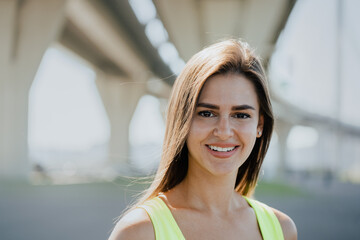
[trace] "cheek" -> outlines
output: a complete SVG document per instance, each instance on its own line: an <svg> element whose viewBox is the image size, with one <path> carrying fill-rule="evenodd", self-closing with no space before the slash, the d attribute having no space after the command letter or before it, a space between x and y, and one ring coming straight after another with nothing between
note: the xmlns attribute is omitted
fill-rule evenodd
<svg viewBox="0 0 360 240"><path fill-rule="evenodd" d="M200 138L208 135L212 131L213 127L212 127L210 122L201 121L201 120L195 118L192 123L190 129L189 136L192 135L198 137L196 138Z"/></svg>
<svg viewBox="0 0 360 240"><path fill-rule="evenodd" d="M252 136L256 137L257 129L257 124L254 122L250 122L246 123L238 124L236 127L237 132L241 135L249 137L253 137Z"/></svg>
<svg viewBox="0 0 360 240"><path fill-rule="evenodd" d="M256 142L257 136L257 124L252 124L252 125L246 128L243 128L241 133L239 134L244 137L244 142L246 142L248 151L248 155L251 152Z"/></svg>
<svg viewBox="0 0 360 240"><path fill-rule="evenodd" d="M193 149L198 147L204 139L206 139L211 131L211 128L207 125L209 124L204 124L204 122L194 119L190 127L189 133L186 142L187 146L190 152Z"/></svg>

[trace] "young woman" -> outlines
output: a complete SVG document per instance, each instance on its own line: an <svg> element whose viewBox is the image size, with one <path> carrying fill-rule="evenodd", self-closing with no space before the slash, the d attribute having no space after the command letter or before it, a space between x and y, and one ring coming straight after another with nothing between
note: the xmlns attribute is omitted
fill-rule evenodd
<svg viewBox="0 0 360 240"><path fill-rule="evenodd" d="M250 198L256 185L261 166L270 142L274 121L265 74L259 60L245 43L235 40L226 40L202 50L191 58L174 84L168 108L165 136L162 157L157 173L151 186L145 192L142 198L120 219L108 240L172 239L197 239L263 239L267 240L280 239L290 240L298 238L295 225L288 215Z"/></svg>

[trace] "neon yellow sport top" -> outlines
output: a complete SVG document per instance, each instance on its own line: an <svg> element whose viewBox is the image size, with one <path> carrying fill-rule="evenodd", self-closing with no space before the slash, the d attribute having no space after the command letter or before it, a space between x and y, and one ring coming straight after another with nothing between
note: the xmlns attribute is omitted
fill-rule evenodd
<svg viewBox="0 0 360 240"><path fill-rule="evenodd" d="M152 222L154 228L155 236L156 240L186 240L182 233L175 220L170 210L161 198L156 197L152 199L147 201L142 205L138 206L144 209L148 214ZM266 205L258 201L245 197L244 197L252 208L254 209L261 233L264 240L284 240L282 230L279 222L273 211Z"/></svg>

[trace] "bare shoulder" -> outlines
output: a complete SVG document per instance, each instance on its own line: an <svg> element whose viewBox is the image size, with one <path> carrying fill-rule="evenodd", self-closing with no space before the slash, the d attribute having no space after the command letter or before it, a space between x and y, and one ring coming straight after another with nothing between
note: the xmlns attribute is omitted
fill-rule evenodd
<svg viewBox="0 0 360 240"><path fill-rule="evenodd" d="M274 212L279 221L283 231L284 237L285 240L297 240L297 231L296 226L292 219L289 216L282 212L276 209L272 208L272 209Z"/></svg>
<svg viewBox="0 0 360 240"><path fill-rule="evenodd" d="M128 213L120 219L121 220L117 223L108 240L137 240L144 239L155 240L155 235L152 223L149 217L144 209L140 208L136 208Z"/></svg>

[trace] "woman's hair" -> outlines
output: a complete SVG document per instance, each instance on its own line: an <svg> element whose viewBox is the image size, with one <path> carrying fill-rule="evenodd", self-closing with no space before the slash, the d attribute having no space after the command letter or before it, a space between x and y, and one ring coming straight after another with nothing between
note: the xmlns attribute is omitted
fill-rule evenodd
<svg viewBox="0 0 360 240"><path fill-rule="evenodd" d="M264 120L263 132L261 137L257 139L252 151L247 159L238 170L238 172L234 189L241 194L247 196L251 195L256 185L261 166L269 145L272 133L274 122L265 73L259 60L247 44L238 40L230 39L214 44L204 49L195 55L188 61L183 70L176 80L173 87L167 111L166 128L161 161L154 179L151 185L145 192L138 204L154 197L161 192L165 192L173 188L181 182L186 176L188 168L188 150L186 144L187 138L199 95L204 84L208 78L216 74L236 73L244 76L251 81L254 86L258 99L260 107L260 116L263 116Z"/></svg>

